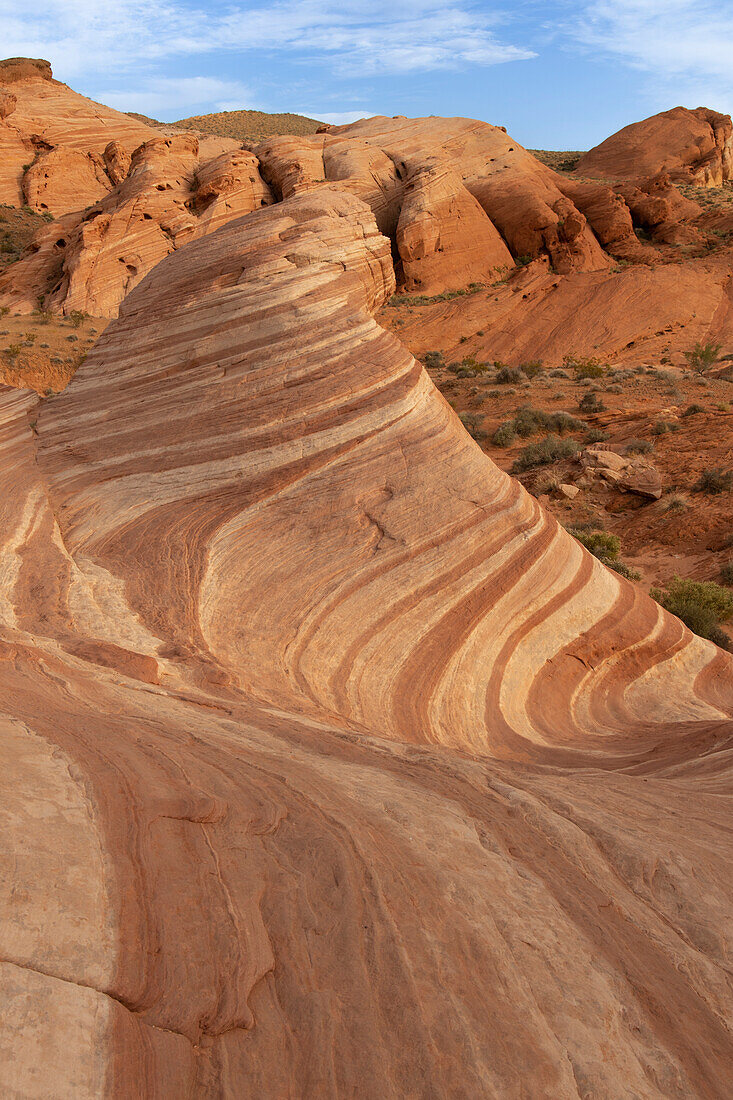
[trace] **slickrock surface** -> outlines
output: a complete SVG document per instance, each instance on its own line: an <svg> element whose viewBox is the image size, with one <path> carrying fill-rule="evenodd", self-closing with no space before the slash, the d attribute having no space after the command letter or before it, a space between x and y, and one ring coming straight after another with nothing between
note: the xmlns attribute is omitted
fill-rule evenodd
<svg viewBox="0 0 733 1100"><path fill-rule="evenodd" d="M65 392L47 403L20 390L0 390L0 714L3 792L0 1092L25 1097L345 1097L722 1098L730 1078L730 754L733 662L583 550L524 490L483 456L416 361L372 316L395 289L390 247L367 204L335 185L322 185L232 222L165 258L129 296Z"/></svg>
<svg viewBox="0 0 733 1100"><path fill-rule="evenodd" d="M130 152L158 132L127 115L87 99L52 78L49 63L18 59L18 64L0 63L0 90L7 105L0 113L0 202L18 204L29 201L56 215L78 210L111 190L112 182L104 177L102 157L105 149L112 139Z"/></svg>
<svg viewBox="0 0 733 1100"><path fill-rule="evenodd" d="M691 111L681 106L625 127L582 156L575 167L577 175L610 180L633 179L666 172L673 180L703 186L719 186L733 178L733 125L729 116L701 107Z"/></svg>

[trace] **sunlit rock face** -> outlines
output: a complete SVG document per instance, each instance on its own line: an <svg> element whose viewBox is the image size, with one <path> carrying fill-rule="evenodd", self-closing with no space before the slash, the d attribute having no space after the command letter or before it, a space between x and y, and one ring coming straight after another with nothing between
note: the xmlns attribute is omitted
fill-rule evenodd
<svg viewBox="0 0 733 1100"><path fill-rule="evenodd" d="M529 495L481 453L410 353L372 317L396 287L392 251L365 196L327 180L226 224L168 255L134 289L65 392L48 402L19 390L0 390L0 708L2 797L0 1092L8 1096L507 1097L716 1097L730 1076L729 986L731 661L585 552Z"/></svg>
<svg viewBox="0 0 733 1100"><path fill-rule="evenodd" d="M577 174L614 180L642 178L665 172L675 181L706 187L719 187L733 177L733 125L729 116L704 108L691 109L677 107L623 128L584 155L576 166Z"/></svg>

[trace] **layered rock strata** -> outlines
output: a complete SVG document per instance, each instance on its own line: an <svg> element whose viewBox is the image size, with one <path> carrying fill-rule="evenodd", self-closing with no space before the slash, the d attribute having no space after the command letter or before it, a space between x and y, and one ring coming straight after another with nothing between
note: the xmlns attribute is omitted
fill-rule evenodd
<svg viewBox="0 0 733 1100"><path fill-rule="evenodd" d="M395 287L390 248L367 204L334 185L323 185L232 222L167 257L133 291L65 392L49 403L12 389L0 391L0 712L4 826L0 967L4 1005L0 1083L5 1094L22 1096L503 1097L717 1097L731 1070L729 957L732 662L587 553L522 489L484 456L410 354L372 318Z"/></svg>

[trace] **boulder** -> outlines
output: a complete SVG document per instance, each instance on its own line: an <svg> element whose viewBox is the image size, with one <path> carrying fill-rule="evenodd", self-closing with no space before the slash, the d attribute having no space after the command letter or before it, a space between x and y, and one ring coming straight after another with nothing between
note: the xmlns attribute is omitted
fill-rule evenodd
<svg viewBox="0 0 733 1100"><path fill-rule="evenodd" d="M658 470L648 463L632 462L623 473L620 483L621 487L636 494L656 500L661 498L663 489L662 477Z"/></svg>

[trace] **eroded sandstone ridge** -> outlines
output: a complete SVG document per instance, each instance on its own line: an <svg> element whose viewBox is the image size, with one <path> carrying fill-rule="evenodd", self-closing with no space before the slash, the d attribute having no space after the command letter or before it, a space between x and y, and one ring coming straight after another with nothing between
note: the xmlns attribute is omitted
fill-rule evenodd
<svg viewBox="0 0 733 1100"><path fill-rule="evenodd" d="M663 171L676 181L707 187L718 187L733 178L733 129L730 116L702 107L693 110L677 107L625 127L582 156L576 169L581 175L617 180L653 176Z"/></svg>
<svg viewBox="0 0 733 1100"><path fill-rule="evenodd" d="M47 403L16 389L0 392L0 711L3 793L0 1092L26 1097L537 1097L719 1098L731 1072L729 973L731 658L690 633L632 585L606 569L480 452L414 358L372 316L395 288L391 249L364 197L323 181L192 242L161 262L130 295L65 392Z"/></svg>

